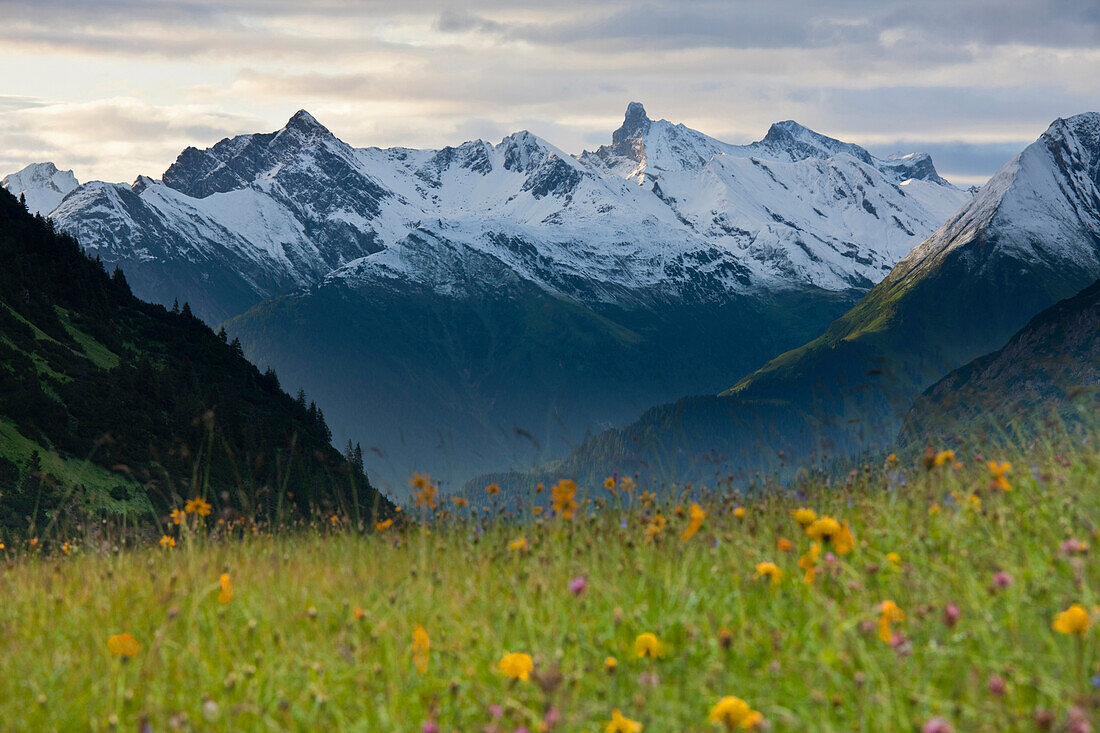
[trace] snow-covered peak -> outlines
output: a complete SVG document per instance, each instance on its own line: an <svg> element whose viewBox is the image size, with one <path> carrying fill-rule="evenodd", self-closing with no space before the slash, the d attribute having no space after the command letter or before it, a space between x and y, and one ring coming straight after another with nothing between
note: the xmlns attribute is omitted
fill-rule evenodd
<svg viewBox="0 0 1100 733"><path fill-rule="evenodd" d="M145 190L151 186L161 184L163 183L145 175L138 175L131 187L132 192L140 195Z"/></svg>
<svg viewBox="0 0 1100 733"><path fill-rule="evenodd" d="M595 152L585 152L579 158L582 162L603 172L644 183L647 179L656 180L663 173L700 169L716 156L735 152L738 147L720 141L690 128L663 119L654 121L648 117L642 104L632 101L627 108L622 125L612 133L612 144L600 146Z"/></svg>
<svg viewBox="0 0 1100 733"><path fill-rule="evenodd" d="M840 153L846 153L869 165L873 165L872 157L865 149L852 143L847 143L818 133L792 120L787 120L772 124L763 140L746 147L753 149L763 157L770 157L795 161L811 158L826 159Z"/></svg>
<svg viewBox="0 0 1100 733"><path fill-rule="evenodd" d="M669 172L700 171L716 158L722 156L759 159L763 161L796 162L812 159L826 161L838 155L849 155L864 164L877 169L893 183L918 180L946 187L951 185L936 172L930 156L925 153L900 154L884 160L875 158L861 146L826 136L791 120L773 123L762 140L746 145L729 144L677 123L650 119L641 103L632 101L627 108L623 124L613 132L611 145L601 145L595 152L584 152L577 159L602 174L611 174L641 183L656 181Z"/></svg>
<svg viewBox="0 0 1100 733"><path fill-rule="evenodd" d="M16 197L24 196L29 211L35 214L48 215L61 201L65 196L80 184L71 170L60 171L53 162L33 163L19 171L0 179L0 185Z"/></svg>
<svg viewBox="0 0 1100 733"><path fill-rule="evenodd" d="M884 159L876 159L876 166L885 173L893 175L895 181L899 183L909 180L924 180L946 186L950 184L938 174L930 155L926 153L919 152L906 154L896 154Z"/></svg>
<svg viewBox="0 0 1100 733"><path fill-rule="evenodd" d="M1100 230L1100 113L1086 113L1055 121L1038 139L1000 169L955 216L898 264L897 272L901 277L929 270L955 251L963 250L975 271L999 256L1009 256L1019 261L1052 266L1065 277L1077 272L1100 273L1100 244L1095 233Z"/></svg>

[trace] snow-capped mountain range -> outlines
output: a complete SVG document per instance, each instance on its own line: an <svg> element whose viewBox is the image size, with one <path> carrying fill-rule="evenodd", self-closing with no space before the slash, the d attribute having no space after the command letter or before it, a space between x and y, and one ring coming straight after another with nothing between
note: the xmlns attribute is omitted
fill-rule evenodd
<svg viewBox="0 0 1100 733"><path fill-rule="evenodd" d="M492 468L522 468L562 455L593 431L635 419L646 407L688 394L716 393L770 358L815 336L888 272L892 266L972 196L944 181L924 154L884 159L791 122L776 123L759 143L733 146L678 124L649 119L641 105L632 102L610 145L574 156L525 131L494 144L479 140L437 150L355 148L339 140L304 110L279 131L228 138L205 150L187 148L159 180L141 176L131 185L91 182L69 192L46 213L109 267L120 266L137 296L167 305L178 299L210 323L223 322L254 362L274 368L291 392L302 386L323 410L338 440L361 440L370 476L398 491L414 469L456 482Z"/></svg>
<svg viewBox="0 0 1100 733"><path fill-rule="evenodd" d="M970 196L940 178L926 155L878 160L860 147L820 135L793 122L777 123L759 143L732 146L678 124L648 118L641 104L631 103L611 145L573 157L527 131L511 134L496 145L480 140L438 150L355 148L339 140L304 110L294 115L281 131L228 138L205 150L187 148L158 181L141 175L131 186L94 181L80 186L41 163L3 180L9 191L26 194L29 207L77 235L89 252L125 269L137 295L158 301L189 300L200 315L216 323L260 300L315 283L325 276L411 280L445 293L465 285L423 253L422 238L442 240L503 262L520 277L547 290L585 302L628 300L640 290L656 288L672 295L814 286L831 290L868 288Z"/></svg>

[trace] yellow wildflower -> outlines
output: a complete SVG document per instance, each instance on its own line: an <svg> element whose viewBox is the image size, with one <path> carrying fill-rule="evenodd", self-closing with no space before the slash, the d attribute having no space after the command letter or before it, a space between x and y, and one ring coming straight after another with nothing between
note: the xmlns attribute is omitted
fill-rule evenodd
<svg viewBox="0 0 1100 733"><path fill-rule="evenodd" d="M788 539L780 537L777 541L776 546L779 551L786 552L790 551L792 547L792 543Z"/></svg>
<svg viewBox="0 0 1100 733"><path fill-rule="evenodd" d="M628 493L632 491L635 487L635 482L633 478L629 476L625 476L619 482L621 487L624 491Z"/></svg>
<svg viewBox="0 0 1100 733"><path fill-rule="evenodd" d="M798 567L805 571L804 581L808 584L813 582L815 574L817 561L820 554L821 549L819 544L813 543L809 551L800 557Z"/></svg>
<svg viewBox="0 0 1100 733"><path fill-rule="evenodd" d="M543 512L543 507L541 506L537 506L533 507L532 512L535 516L540 516Z"/></svg>
<svg viewBox="0 0 1100 733"><path fill-rule="evenodd" d="M739 698L731 696L725 696L711 709L708 718L710 722L722 724L729 731L739 728L746 730L750 730L760 725L763 721L763 716L758 712L752 710L748 703Z"/></svg>
<svg viewBox="0 0 1100 733"><path fill-rule="evenodd" d="M456 507L461 508L469 506L469 501L465 497L459 496L453 496L449 499L454 503Z"/></svg>
<svg viewBox="0 0 1100 733"><path fill-rule="evenodd" d="M667 523L667 519L660 514L655 514L647 524L645 532L645 537L646 541L650 541L659 536L663 531Z"/></svg>
<svg viewBox="0 0 1100 733"><path fill-rule="evenodd" d="M929 514L933 516L940 514L942 510L941 506L937 503L933 503L929 508Z"/></svg>
<svg viewBox="0 0 1100 733"><path fill-rule="evenodd" d="M886 555L886 558L890 565L895 569L899 568L901 564L901 558L899 554L895 552L891 552Z"/></svg>
<svg viewBox="0 0 1100 733"><path fill-rule="evenodd" d="M783 571L776 565L770 562L761 562L756 565L754 577L756 578L767 577L771 579L772 584L779 584L783 575Z"/></svg>
<svg viewBox="0 0 1100 733"><path fill-rule="evenodd" d="M1071 634L1084 635L1090 626L1091 620L1088 612L1081 604L1073 604L1067 609L1057 614L1052 625L1053 630L1063 634Z"/></svg>
<svg viewBox="0 0 1100 733"><path fill-rule="evenodd" d="M234 592L230 577L228 573L223 573L219 578L220 589L218 597L218 601L223 604L227 604L232 599Z"/></svg>
<svg viewBox="0 0 1100 733"><path fill-rule="evenodd" d="M526 538L521 536L509 542L508 545L509 549L516 551L522 551L528 548L528 544Z"/></svg>
<svg viewBox="0 0 1100 733"><path fill-rule="evenodd" d="M185 516L185 512L180 510L181 509L175 508L169 515L171 520L173 524L177 525L181 524L182 521Z"/></svg>
<svg viewBox="0 0 1100 733"><path fill-rule="evenodd" d="M841 524L835 519L828 516L823 516L811 523L806 529L806 534L813 540L823 542L828 542L841 531Z"/></svg>
<svg viewBox="0 0 1100 733"><path fill-rule="evenodd" d="M800 508L792 512L792 516L798 524L805 528L812 524L817 519L817 515L812 509L806 508Z"/></svg>
<svg viewBox="0 0 1100 733"><path fill-rule="evenodd" d="M533 669L533 662L530 655L523 653L505 653L498 664L498 669L505 675L514 680L516 679L525 681L528 680Z"/></svg>
<svg viewBox="0 0 1100 733"><path fill-rule="evenodd" d="M485 489L486 493L494 496L500 494L500 487L496 483L490 483Z"/></svg>
<svg viewBox="0 0 1100 733"><path fill-rule="evenodd" d="M389 528L394 524L394 520L391 518L376 523L376 531L384 531Z"/></svg>
<svg viewBox="0 0 1100 733"><path fill-rule="evenodd" d="M953 450L950 449L942 451L935 454L933 461L933 465L936 467L940 467L946 464L951 464L955 462L955 454Z"/></svg>
<svg viewBox="0 0 1100 733"><path fill-rule="evenodd" d="M1011 471L1012 467L1010 462L1002 462L988 461L988 467L993 477L991 484L994 487L1003 491L1010 491L1011 485L1004 476Z"/></svg>
<svg viewBox="0 0 1100 733"><path fill-rule="evenodd" d="M414 629L411 651L414 665L420 674L424 674L427 672L429 663L430 641L428 633L421 625L417 624Z"/></svg>
<svg viewBox="0 0 1100 733"><path fill-rule="evenodd" d="M605 670L609 673L613 672L617 669L618 663L617 659L613 656L609 656L605 658L604 663Z"/></svg>
<svg viewBox="0 0 1100 733"><path fill-rule="evenodd" d="M203 517L208 516L211 512L212 506L201 497L195 497L187 502L185 505L185 512L189 514L195 513Z"/></svg>
<svg viewBox="0 0 1100 733"><path fill-rule="evenodd" d="M707 515L700 505L693 503L690 508L690 519L689 524L682 534L682 539L685 540L689 539L697 533Z"/></svg>
<svg viewBox="0 0 1100 733"><path fill-rule="evenodd" d="M968 498L968 502L971 508L976 511L980 511L982 504L981 497L976 494L971 494Z"/></svg>
<svg viewBox="0 0 1100 733"><path fill-rule="evenodd" d="M67 541L62 544L61 550L66 556L71 555L72 551L72 545Z"/></svg>
<svg viewBox="0 0 1100 733"><path fill-rule="evenodd" d="M579 506L575 499L577 488L575 481L564 479L553 486L551 490L552 505L555 512L560 516L567 520L572 519L575 512Z"/></svg>
<svg viewBox="0 0 1100 733"><path fill-rule="evenodd" d="M416 491L414 494L415 504L419 507L426 506L432 510L436 509L438 488L431 482L430 475L426 474L422 475L418 473L414 473L413 478L409 480L411 485Z"/></svg>
<svg viewBox="0 0 1100 733"><path fill-rule="evenodd" d="M655 503L656 499L656 494L653 492L647 492L649 491L641 493L641 499L643 506L649 506Z"/></svg>
<svg viewBox="0 0 1100 733"><path fill-rule="evenodd" d="M636 656L640 658L647 656L654 658L660 657L662 653L660 642L654 633L646 632L637 636L634 647Z"/></svg>
<svg viewBox="0 0 1100 733"><path fill-rule="evenodd" d="M886 463L887 467L896 467L898 464L898 459L896 454L890 453L886 459Z"/></svg>
<svg viewBox="0 0 1100 733"><path fill-rule="evenodd" d="M617 485L617 480L613 477L607 477L603 483L603 487L607 490L613 492Z"/></svg>
<svg viewBox="0 0 1100 733"><path fill-rule="evenodd" d="M879 607L881 613L878 626L878 634L880 639L885 642L889 643L892 638L892 634L890 626L892 622L900 622L905 620L905 613L891 600L886 600L881 603Z"/></svg>
<svg viewBox="0 0 1100 733"><path fill-rule="evenodd" d="M833 544L834 548L838 554L848 554L855 548L855 540L850 530L848 522L844 521L840 530L833 538Z"/></svg>
<svg viewBox="0 0 1100 733"><path fill-rule="evenodd" d="M746 513L745 509L741 506L737 506L733 511L733 515L738 518L744 518Z"/></svg>
<svg viewBox="0 0 1100 733"><path fill-rule="evenodd" d="M109 636L108 641L108 648L111 654L125 658L129 658L135 656L141 649L140 644L128 633Z"/></svg>
<svg viewBox="0 0 1100 733"><path fill-rule="evenodd" d="M643 727L641 723L624 717L618 709L612 711L612 719L606 725L604 729L606 733L640 733Z"/></svg>
<svg viewBox="0 0 1100 733"><path fill-rule="evenodd" d="M167 535L163 535L159 542L160 547L167 549L175 547L176 543L175 539Z"/></svg>

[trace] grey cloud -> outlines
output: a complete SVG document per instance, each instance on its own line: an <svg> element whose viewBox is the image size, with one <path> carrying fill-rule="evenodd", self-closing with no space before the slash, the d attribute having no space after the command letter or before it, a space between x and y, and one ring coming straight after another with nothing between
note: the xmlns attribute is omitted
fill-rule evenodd
<svg viewBox="0 0 1100 733"><path fill-rule="evenodd" d="M324 54L324 40L335 42L328 52L352 52L343 42L368 40L374 27L418 18L441 33L485 33L506 41L522 41L554 47L577 46L608 49L638 47L665 50L700 48L847 48L883 51L911 44L926 50L925 63L943 63L940 55L966 44L994 45L1012 43L1088 48L1100 45L1100 8L1094 0L920 0L767 0L652 0L642 3L619 0L602 3L561 0L541 2L410 0L397 4L383 0L323 0L319 2L231 0L225 2L120 0L75 3L70 0L4 0L8 42L27 41L102 52L168 55L234 52L227 39L244 41L236 53L255 52L255 40L280 41L286 48L268 44L268 52L310 51ZM302 18L343 22L348 38L315 39L293 32L293 22ZM515 20L517 9L526 9L525 20ZM195 31L201 38L187 39Z"/></svg>
<svg viewBox="0 0 1100 733"><path fill-rule="evenodd" d="M6 168L17 168L28 163L51 160L62 167L74 167L80 180L103 178L107 180L130 181L140 172L158 176L185 146L193 144L209 144L243 129L255 129L260 121L249 116L188 111L142 104L124 100L108 100L98 103L75 105L43 103L35 107L15 110L0 109L0 157Z"/></svg>
<svg viewBox="0 0 1100 733"><path fill-rule="evenodd" d="M918 43L928 52L925 63L939 63L936 52L956 47L960 43L1000 44L1023 43L1061 47L1093 47L1100 43L1100 8L1093 0L1054 0L1048 3L1029 0L922 0L918 3L895 0L822 0L811 4L800 0L741 1L737 2L653 0L646 3L593 4L582 17L550 17L543 22L503 22L484 12L446 10L441 13L436 27L453 32L471 31L498 35L502 38L554 45L591 44L613 45L638 44L660 49L711 47L740 48L810 48L860 46L879 48Z"/></svg>
<svg viewBox="0 0 1100 733"><path fill-rule="evenodd" d="M0 95L0 111L26 109L44 106L45 102L41 100L31 97L8 95Z"/></svg>
<svg viewBox="0 0 1100 733"><path fill-rule="evenodd" d="M459 32L476 31L486 33L502 33L507 31L507 27L503 24L482 17L466 11L449 9L443 11L438 18L434 26L438 30L445 32Z"/></svg>

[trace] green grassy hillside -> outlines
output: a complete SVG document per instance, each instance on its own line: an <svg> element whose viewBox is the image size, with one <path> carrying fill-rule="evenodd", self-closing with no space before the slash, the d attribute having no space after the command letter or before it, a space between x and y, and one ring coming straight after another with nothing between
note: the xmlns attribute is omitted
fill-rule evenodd
<svg viewBox="0 0 1100 733"><path fill-rule="evenodd" d="M99 262L87 258L74 240L56 232L48 221L30 215L7 192L0 192L0 361L0 532L31 532L62 520L74 524L103 516L123 515L129 521L153 524L182 498L205 496L219 511L271 518L355 508L364 515L390 506L370 486L360 467L330 446L330 434L320 410L283 393L273 372L262 374L244 359L238 344L228 344L184 309L169 310L134 299L120 271L109 277Z"/></svg>

